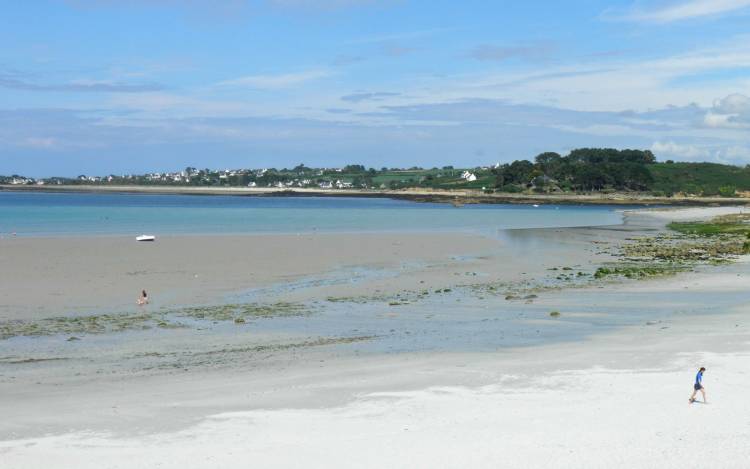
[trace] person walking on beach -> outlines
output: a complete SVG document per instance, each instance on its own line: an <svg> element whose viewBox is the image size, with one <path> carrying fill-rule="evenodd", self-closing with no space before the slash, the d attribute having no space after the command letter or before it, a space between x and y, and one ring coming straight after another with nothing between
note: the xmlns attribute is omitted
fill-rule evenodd
<svg viewBox="0 0 750 469"><path fill-rule="evenodd" d="M137 304L140 305L144 305L149 303L149 301L147 293L145 290L142 290L142 293L140 297L137 301Z"/></svg>
<svg viewBox="0 0 750 469"><path fill-rule="evenodd" d="M689 403L692 403L696 401L695 397L698 391L700 391L703 397L703 402L706 403L706 396L705 389L702 384L702 378L705 371L705 367L701 367L698 372L696 376L694 386L694 390L689 400Z"/></svg>

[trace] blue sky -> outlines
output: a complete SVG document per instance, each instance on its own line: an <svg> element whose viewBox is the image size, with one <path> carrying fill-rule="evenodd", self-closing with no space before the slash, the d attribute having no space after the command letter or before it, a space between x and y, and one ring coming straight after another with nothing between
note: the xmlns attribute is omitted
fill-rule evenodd
<svg viewBox="0 0 750 469"><path fill-rule="evenodd" d="M122 173L175 170L190 166L218 168L254 167L329 166L358 163L370 166L471 166L531 157L543 151L563 152L582 146L649 148L661 159L748 164L750 153L750 0L497 1L323 0L37 0L33 2L3 2L0 31L0 173L37 176Z"/></svg>

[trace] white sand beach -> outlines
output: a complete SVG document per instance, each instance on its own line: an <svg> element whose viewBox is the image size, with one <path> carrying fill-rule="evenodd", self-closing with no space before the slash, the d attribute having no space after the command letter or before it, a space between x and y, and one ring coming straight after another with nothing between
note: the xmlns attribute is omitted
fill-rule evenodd
<svg viewBox="0 0 750 469"><path fill-rule="evenodd" d="M696 468L711 460L711 467L744 468L749 457L750 411L745 403L750 361L750 332L746 309L718 317L695 318L672 326L667 334L656 328L636 327L579 344L528 350L515 350L495 356L405 357L391 371L380 362L371 372L380 381L376 387L393 390L358 394L347 405L328 407L309 402L310 407L228 412L213 415L181 430L122 436L106 432L82 432L2 442L0 446L6 467L48 468L51 460L63 467L96 468L157 467L301 467L562 467L641 467ZM400 392L392 371L428 374L439 367L454 368L448 374L456 383ZM708 367L705 380L710 403L687 404L694 370L699 364ZM201 402L182 401L185 393L175 388L173 396L159 394L174 407L197 405ZM457 384L477 378L495 383L465 387ZM235 382L241 393L252 399L252 389ZM345 376L338 384L344 387L352 384ZM673 283L674 290L685 286L681 283Z"/></svg>
<svg viewBox="0 0 750 469"><path fill-rule="evenodd" d="M750 381L750 309L746 294L750 264L744 261L663 278L548 291L527 302L477 300L462 312L480 311L478 318L466 315L467 340L490 326L494 307L500 312L496 319L509 324L502 334L546 334L576 327L600 315L593 331L537 345L503 346L499 335L497 349L384 351L362 344L262 350L247 362L232 354L230 364L215 357L202 366L181 357L177 367L130 372L131 360L108 362L105 356L128 357L136 352L163 353L188 335L164 336L165 346L152 352L136 334L128 346L93 337L66 345L51 339L31 350L35 357L61 354L67 361L22 364L22 355L0 364L0 409L5 417L0 426L0 466L25 468L234 467L413 467L648 468L746 467L750 456L750 407L745 404ZM414 332L395 343L406 345L429 335L418 330L440 327L430 315L446 314L459 306L452 296L442 312L375 305L374 318ZM688 404L694 376L699 366L708 368L704 378L709 403ZM631 233L581 229L568 232L570 238L613 240ZM232 337L206 331L200 340L226 342ZM586 262L596 262L598 254L579 249ZM102 357L90 357L91 350L102 350ZM76 373L59 374L61 365ZM632 322L618 316L623 314L634 314ZM561 311L558 318L548 316L551 310ZM115 347L128 348L117 356ZM497 247L477 245L492 252Z"/></svg>

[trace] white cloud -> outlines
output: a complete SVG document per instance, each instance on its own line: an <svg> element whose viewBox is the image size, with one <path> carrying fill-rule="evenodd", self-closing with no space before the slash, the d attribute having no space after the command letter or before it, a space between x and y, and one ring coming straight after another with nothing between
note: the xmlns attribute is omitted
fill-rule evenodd
<svg viewBox="0 0 750 469"><path fill-rule="evenodd" d="M689 144L682 144L671 141L662 142L658 141L652 144L651 151L658 157L675 157L682 160L699 160L707 158L711 156L711 152L705 148L697 145Z"/></svg>
<svg viewBox="0 0 750 469"><path fill-rule="evenodd" d="M680 143L673 141L657 141L651 145L651 150L660 160L671 159L686 161L703 162L705 161L726 164L746 164L750 158L750 148L744 145L723 145L719 143Z"/></svg>
<svg viewBox="0 0 750 469"><path fill-rule="evenodd" d="M330 71L322 69L318 69L299 72L271 75L251 75L229 80L223 81L217 84L221 86L246 87L260 89L282 89L297 86L307 82L327 77L331 75Z"/></svg>
<svg viewBox="0 0 750 469"><path fill-rule="evenodd" d="M666 23L697 18L725 15L743 9L750 7L750 0L690 0L673 3L662 7L649 10L641 8L634 7L624 12L609 12L605 14L606 18L643 22Z"/></svg>
<svg viewBox="0 0 750 469"><path fill-rule="evenodd" d="M748 162L750 159L750 148L743 146L730 146L725 149L725 153L728 158L734 161L739 161Z"/></svg>
<svg viewBox="0 0 750 469"><path fill-rule="evenodd" d="M732 94L724 98L715 101L712 109L707 112L704 118L704 124L709 127L716 128L734 128L738 129L745 128L750 128L750 98L741 94Z"/></svg>
<svg viewBox="0 0 750 469"><path fill-rule="evenodd" d="M741 94L735 93L714 102L714 108L718 111L729 114L745 114L750 113L750 98Z"/></svg>

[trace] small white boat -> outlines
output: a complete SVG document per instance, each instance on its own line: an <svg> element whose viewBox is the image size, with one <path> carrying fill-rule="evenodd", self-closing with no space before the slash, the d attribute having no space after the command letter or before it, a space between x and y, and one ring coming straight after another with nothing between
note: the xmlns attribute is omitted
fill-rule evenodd
<svg viewBox="0 0 750 469"><path fill-rule="evenodd" d="M538 208L539 206L539 204L533 204L533 207Z"/></svg>
<svg viewBox="0 0 750 469"><path fill-rule="evenodd" d="M145 234L136 237L136 241L143 242L148 241L152 242L155 241L156 237L153 235L145 235Z"/></svg>

